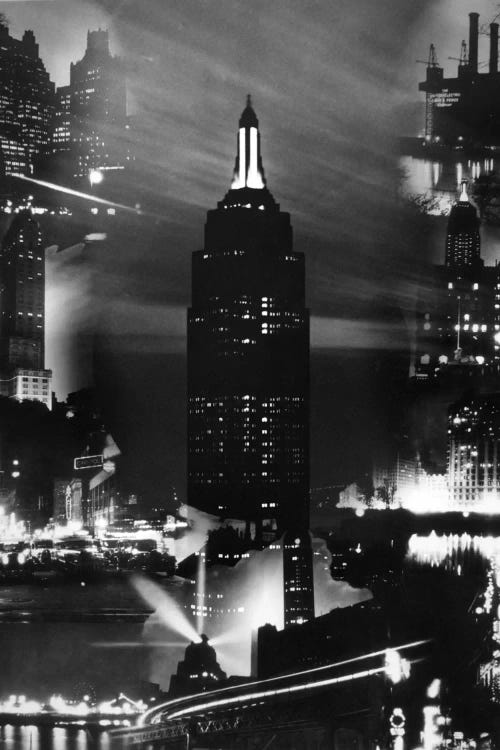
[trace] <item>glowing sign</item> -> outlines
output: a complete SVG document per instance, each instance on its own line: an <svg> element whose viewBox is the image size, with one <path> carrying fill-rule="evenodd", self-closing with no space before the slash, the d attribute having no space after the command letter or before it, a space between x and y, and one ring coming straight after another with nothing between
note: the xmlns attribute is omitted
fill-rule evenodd
<svg viewBox="0 0 500 750"><path fill-rule="evenodd" d="M444 90L444 91L434 94L430 95L430 99L433 105L438 108L445 108L450 107L460 101L461 96L461 92L452 92Z"/></svg>
<svg viewBox="0 0 500 750"><path fill-rule="evenodd" d="M406 718L401 708L394 708L392 713L389 719L390 727L390 732L392 736L396 737L400 737L404 736L405 732L405 726Z"/></svg>
<svg viewBox="0 0 500 750"><path fill-rule="evenodd" d="M74 469L79 470L91 468L101 468L103 465L103 454L98 455L79 457L74 459Z"/></svg>

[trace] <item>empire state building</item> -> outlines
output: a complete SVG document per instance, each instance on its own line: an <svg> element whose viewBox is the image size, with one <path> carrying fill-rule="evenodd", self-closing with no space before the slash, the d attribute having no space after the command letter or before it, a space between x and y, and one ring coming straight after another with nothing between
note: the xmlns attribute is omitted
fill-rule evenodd
<svg viewBox="0 0 500 750"><path fill-rule="evenodd" d="M267 187L261 156L259 123L249 97L240 119L234 175L231 187L216 209L208 211L203 249L192 254L192 305L188 313L188 504L220 517L239 519L255 523L259 536L263 528L276 532L292 528L308 529L309 463L309 312L305 306L305 276L304 255L292 250L292 230L289 214L281 211Z"/></svg>

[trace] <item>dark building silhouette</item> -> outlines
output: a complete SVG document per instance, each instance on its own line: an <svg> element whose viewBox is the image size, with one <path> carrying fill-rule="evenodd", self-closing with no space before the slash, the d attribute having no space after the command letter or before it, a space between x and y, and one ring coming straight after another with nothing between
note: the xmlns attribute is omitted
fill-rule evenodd
<svg viewBox="0 0 500 750"><path fill-rule="evenodd" d="M232 187L215 209L208 212L203 250L193 253L192 304L188 314L188 503L220 517L236 518L281 529L292 527L308 528L309 451L309 313L305 306L304 255L292 250L292 231L289 214L282 212L266 186L260 150L260 137L257 118L249 100L239 122L237 159Z"/></svg>
<svg viewBox="0 0 500 750"><path fill-rule="evenodd" d="M197 643L191 642L186 648L184 660L179 662L176 674L171 677L169 692L171 696L187 694L216 689L220 683L225 681L227 676L218 663L215 649L209 645L207 635L201 635L201 642Z"/></svg>
<svg viewBox="0 0 500 750"><path fill-rule="evenodd" d="M22 210L14 216L1 245L0 254L0 352L1 394L21 401L26 399L40 401L51 409L51 371L44 369L45 293L45 260L40 227L29 210Z"/></svg>
<svg viewBox="0 0 500 750"><path fill-rule="evenodd" d="M483 72L479 72L478 55L479 29L479 15L473 11L469 16L469 44L462 42L457 73L456 77L445 77L443 68L439 66L434 47L431 44L425 81L419 84L419 89L426 93L426 111L425 134L427 142L449 145L492 145L500 143L500 74L498 70L498 23L490 23L489 67Z"/></svg>
<svg viewBox="0 0 500 750"><path fill-rule="evenodd" d="M120 148L126 126L126 87L124 69L120 59L110 54L108 30L88 31L86 52L81 60L71 64L70 73L69 96L67 87L58 88L58 116L54 152L68 151L68 136L70 143L71 162L74 177L88 177L93 170L118 170L124 167L126 156Z"/></svg>
<svg viewBox="0 0 500 750"><path fill-rule="evenodd" d="M10 36L8 28L0 22L0 147L5 174L17 174L28 175L33 172L35 159L41 154L49 151L50 147L55 107L54 85L39 55L39 49L32 31L25 31L20 41Z"/></svg>

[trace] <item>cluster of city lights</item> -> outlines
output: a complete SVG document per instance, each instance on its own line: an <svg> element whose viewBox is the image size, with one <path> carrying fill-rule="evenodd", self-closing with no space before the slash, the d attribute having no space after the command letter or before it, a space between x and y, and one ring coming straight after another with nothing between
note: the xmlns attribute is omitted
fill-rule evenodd
<svg viewBox="0 0 500 750"><path fill-rule="evenodd" d="M147 705L142 701L134 701L122 693L115 699L98 703L92 703L88 694L80 701L71 701L64 698L60 695L52 695L45 704L28 698L24 695L12 695L6 700L0 703L0 714L23 715L54 714L75 717L92 717L97 718L101 716L139 716L147 709Z"/></svg>
<svg viewBox="0 0 500 750"><path fill-rule="evenodd" d="M378 510L382 511L404 509L418 515L459 512L465 517L469 516L471 512L484 515L500 515L500 493L494 490L480 493L466 506L457 504L452 498L446 475L434 475L427 475L418 481L406 487L398 489L397 496L389 503L376 497L367 499L363 496L353 497L347 490L340 494L339 508L349 508L355 511L358 516L362 516L368 510Z"/></svg>
<svg viewBox="0 0 500 750"><path fill-rule="evenodd" d="M0 505L0 542L6 543L15 543L22 540L26 534L26 524L22 521L18 520L15 513L6 513L4 508Z"/></svg>

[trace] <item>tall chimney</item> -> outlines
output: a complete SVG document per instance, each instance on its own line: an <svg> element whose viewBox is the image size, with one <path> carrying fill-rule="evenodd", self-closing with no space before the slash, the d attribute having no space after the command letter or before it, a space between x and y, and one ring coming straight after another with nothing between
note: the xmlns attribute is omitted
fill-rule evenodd
<svg viewBox="0 0 500 750"><path fill-rule="evenodd" d="M499 25L498 23L490 23L490 51L489 70L490 74L494 74L498 72L498 47Z"/></svg>
<svg viewBox="0 0 500 750"><path fill-rule="evenodd" d="M469 68L472 73L477 73L478 69L478 28L479 14L475 12L471 12L469 15L470 22L469 29Z"/></svg>

